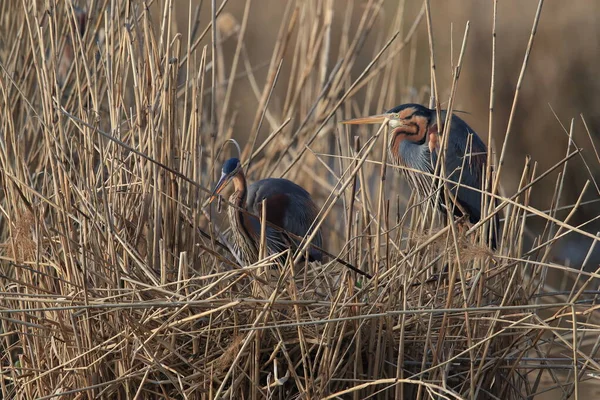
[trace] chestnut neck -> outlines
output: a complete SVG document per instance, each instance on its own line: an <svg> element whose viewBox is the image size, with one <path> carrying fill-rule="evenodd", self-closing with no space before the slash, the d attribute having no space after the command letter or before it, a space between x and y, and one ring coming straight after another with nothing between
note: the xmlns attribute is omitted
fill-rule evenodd
<svg viewBox="0 0 600 400"><path fill-rule="evenodd" d="M239 251L245 262L252 263L256 261L258 256L255 240L248 229L251 228L246 225L248 219L243 210L246 210L247 187L245 177L241 171L232 177L235 191L230 197L230 202L237 207L229 206L229 217L233 230L235 244Z"/></svg>
<svg viewBox="0 0 600 400"><path fill-rule="evenodd" d="M244 175L241 171L234 175L232 179L234 186L234 192L231 197L235 197L235 201L232 202L238 207L245 208L246 199L247 195L247 184Z"/></svg>

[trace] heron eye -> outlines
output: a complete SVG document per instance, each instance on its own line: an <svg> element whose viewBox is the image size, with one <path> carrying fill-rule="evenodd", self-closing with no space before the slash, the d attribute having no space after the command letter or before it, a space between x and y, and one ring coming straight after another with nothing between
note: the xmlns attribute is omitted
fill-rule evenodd
<svg viewBox="0 0 600 400"><path fill-rule="evenodd" d="M394 116L394 118L399 119L400 117L399 113L395 113Z"/></svg>

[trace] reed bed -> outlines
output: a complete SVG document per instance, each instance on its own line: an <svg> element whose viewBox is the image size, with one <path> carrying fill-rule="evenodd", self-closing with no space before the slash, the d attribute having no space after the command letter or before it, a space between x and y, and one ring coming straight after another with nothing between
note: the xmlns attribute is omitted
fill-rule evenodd
<svg viewBox="0 0 600 400"><path fill-rule="evenodd" d="M600 320L597 311L598 271L570 268L551 261L553 244L567 234L600 239L569 220L595 185L592 174L576 205L561 204L565 169L582 150L572 142L550 170L540 170L534 159L512 160L503 145L489 148L498 168L486 176L493 190L485 195L486 219L476 227L450 221L413 197L386 155L385 129L363 127L352 132L337 122L409 101L452 107L469 33L468 24L454 59L452 89L437 88L436 74L449 72L436 64L429 5L426 1L415 18L407 18L400 6L385 30L381 25L381 1L347 5L341 27L333 24L333 1L290 1L280 21L271 59L252 66L245 32L257 0L246 2L241 20L228 13L227 1L197 6L187 2L151 1L146 5L102 0L85 3L85 17L68 2L0 2L0 169L0 241L0 387L3 398L115 398L356 399L371 398L522 399L549 392L576 398L586 381L597 379ZM269 256L252 265L240 265L232 251L224 206L206 204L223 160L236 153L225 142L232 137L240 141L249 181L271 176L290 178L308 189L321 209L317 223L322 227L329 262L296 264L298 254L289 254L284 264ZM529 205L539 182L559 170L551 210L539 210ZM499 212L503 219L501 247L491 252L480 237L489 218ZM523 173L516 192L507 193L501 188L502 164L521 163ZM415 65L417 26L428 25L430 65ZM532 22L532 31L513 103L515 110L540 14ZM432 89L418 87L413 74L416 68L432 69ZM180 32L173 14L184 7L189 16L187 31ZM546 277L553 272L564 273L565 288L550 287ZM242 83L250 85L252 97L235 99L233 87ZM527 221L542 217L546 228L540 233L528 232ZM253 111L242 132L235 129L238 113ZM376 29L375 47L363 46ZM493 118L494 86L492 81L489 118ZM369 278L346 267L345 262L365 272ZM558 210L570 210L566 218L558 218ZM524 246L524 235L529 235L534 245Z"/></svg>

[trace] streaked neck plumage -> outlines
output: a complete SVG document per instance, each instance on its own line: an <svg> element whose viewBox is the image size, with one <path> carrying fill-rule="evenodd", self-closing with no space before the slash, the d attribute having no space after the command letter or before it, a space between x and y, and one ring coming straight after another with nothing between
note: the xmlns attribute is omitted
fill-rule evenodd
<svg viewBox="0 0 600 400"><path fill-rule="evenodd" d="M245 222L247 219L242 210L246 210L247 187L245 178L242 172L239 172L232 178L234 186L234 191L228 200L233 204L239 208L229 206L228 210L228 214L233 233L234 243L239 254L243 261L249 264L256 262L258 258L258 253L255 241L248 230L251 227L247 227Z"/></svg>
<svg viewBox="0 0 600 400"><path fill-rule="evenodd" d="M398 151L392 151L392 157L394 157L394 161L403 166L427 172L432 172L431 161L431 155L429 147L426 143L420 143L409 140L402 140L398 145L396 149Z"/></svg>

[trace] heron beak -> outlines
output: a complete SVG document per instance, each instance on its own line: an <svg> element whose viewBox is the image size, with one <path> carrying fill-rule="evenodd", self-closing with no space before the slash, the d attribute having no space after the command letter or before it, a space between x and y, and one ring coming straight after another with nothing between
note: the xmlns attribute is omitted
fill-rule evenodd
<svg viewBox="0 0 600 400"><path fill-rule="evenodd" d="M391 114L379 114L375 115L347 120L341 121L342 124L358 125L359 124L379 124L383 123L387 119L393 119Z"/></svg>
<svg viewBox="0 0 600 400"><path fill-rule="evenodd" d="M229 183L230 177L231 176L227 175L223 174L217 183L211 195L207 204L210 204L217 196L227 185Z"/></svg>

